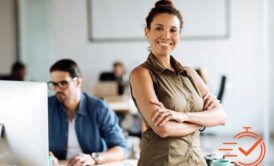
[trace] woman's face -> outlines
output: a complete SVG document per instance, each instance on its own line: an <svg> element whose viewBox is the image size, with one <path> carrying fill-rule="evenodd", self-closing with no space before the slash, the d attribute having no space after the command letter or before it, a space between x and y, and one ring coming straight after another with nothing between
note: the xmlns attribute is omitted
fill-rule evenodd
<svg viewBox="0 0 274 166"><path fill-rule="evenodd" d="M179 42L180 38L180 22L177 16L171 14L163 13L164 14L159 14L154 17L151 23L150 28L150 29L146 28L145 30L145 34L149 41L151 48L152 53L157 56L166 56L171 54L171 53Z"/></svg>

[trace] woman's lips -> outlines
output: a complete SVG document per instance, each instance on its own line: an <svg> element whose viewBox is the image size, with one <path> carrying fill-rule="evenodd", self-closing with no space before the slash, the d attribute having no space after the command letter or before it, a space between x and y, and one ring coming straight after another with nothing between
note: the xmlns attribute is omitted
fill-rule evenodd
<svg viewBox="0 0 274 166"><path fill-rule="evenodd" d="M158 44L162 47L167 47L172 45L172 43L168 42L157 41Z"/></svg>

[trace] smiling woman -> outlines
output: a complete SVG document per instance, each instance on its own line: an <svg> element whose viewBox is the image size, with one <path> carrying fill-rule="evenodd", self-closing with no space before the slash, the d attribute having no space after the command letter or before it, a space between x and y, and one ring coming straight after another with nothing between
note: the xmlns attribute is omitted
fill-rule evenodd
<svg viewBox="0 0 274 166"><path fill-rule="evenodd" d="M154 8L150 12L146 19L145 35L150 45L150 53L146 62L134 69L130 75L130 81L133 99L146 125L147 130L142 135L141 154L137 165L155 165L159 166L172 165L206 165L204 157L199 147L199 129L204 126L213 126L225 124L225 114L218 100L210 93L201 79L192 68L181 65L171 54L179 43L183 24L183 20L180 13L169 0L161 0L156 3Z"/></svg>

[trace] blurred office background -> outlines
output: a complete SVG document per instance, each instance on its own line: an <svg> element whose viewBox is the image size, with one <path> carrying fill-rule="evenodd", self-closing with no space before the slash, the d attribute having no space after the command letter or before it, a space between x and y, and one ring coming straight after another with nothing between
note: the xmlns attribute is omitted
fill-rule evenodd
<svg viewBox="0 0 274 166"><path fill-rule="evenodd" d="M102 71L111 70L112 63L118 60L124 63L128 72L146 59L148 43L138 36L142 36L147 11L143 16L143 22L139 23L140 34L129 38L119 38L114 33L128 26L127 22L117 18L120 14L114 15L112 19L108 18L108 7L124 16L134 20L134 15L130 15L133 7L121 0L110 1L90 0L0 0L0 74L8 73L13 62L19 60L27 65L27 80L42 81L49 81L49 68L52 63L61 58L71 58L77 61L83 73L84 79L84 90L92 93L94 87L98 80L98 76ZM184 64L194 67L202 66L206 67L212 91L217 95L222 74L227 77L227 85L223 100L223 104L228 117L227 125L206 130L205 133L212 133L218 136L233 136L241 131L243 126L252 126L253 131L265 136L274 136L274 102L270 99L274 99L274 89L272 85L274 81L274 76L272 72L274 68L274 10L274 1L270 0L223 0L224 5L220 13L225 12L221 19L224 27L212 27L217 29L224 28L219 34L194 36L187 36L184 40L184 32L182 41L173 55ZM100 41L100 36L91 40L92 32L100 32L100 29L107 30L112 36ZM214 10L210 14L210 7L217 9L212 0L208 0L206 12L214 17ZM200 18L204 13L202 7L199 12L189 13L193 17ZM145 1L146 9L152 8L154 1ZM101 27L90 25L92 21ZM187 16L185 16L185 24L188 24ZM209 20L210 25L217 20ZM92 4L97 5L96 8L92 8ZM117 22L117 27L112 26ZM126 31L131 32L130 27ZM133 4L138 2L132 0ZM96 14L97 10L101 15ZM108 4L99 4L103 2Z"/></svg>

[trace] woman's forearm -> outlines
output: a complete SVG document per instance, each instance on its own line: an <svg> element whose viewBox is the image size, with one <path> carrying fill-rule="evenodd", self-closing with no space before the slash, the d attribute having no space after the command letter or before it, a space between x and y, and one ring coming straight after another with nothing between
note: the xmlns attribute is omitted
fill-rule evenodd
<svg viewBox="0 0 274 166"><path fill-rule="evenodd" d="M220 107L210 110L206 110L201 112L193 112L185 113L185 121L207 127L221 125L225 125L226 121L226 116L224 110Z"/></svg>
<svg viewBox="0 0 274 166"><path fill-rule="evenodd" d="M159 136L164 138L165 137L178 137L187 135L194 132L195 131L201 128L202 126L195 124L187 122L183 122L181 123L173 121L170 121L165 124L165 125L158 127L156 127L156 132Z"/></svg>

